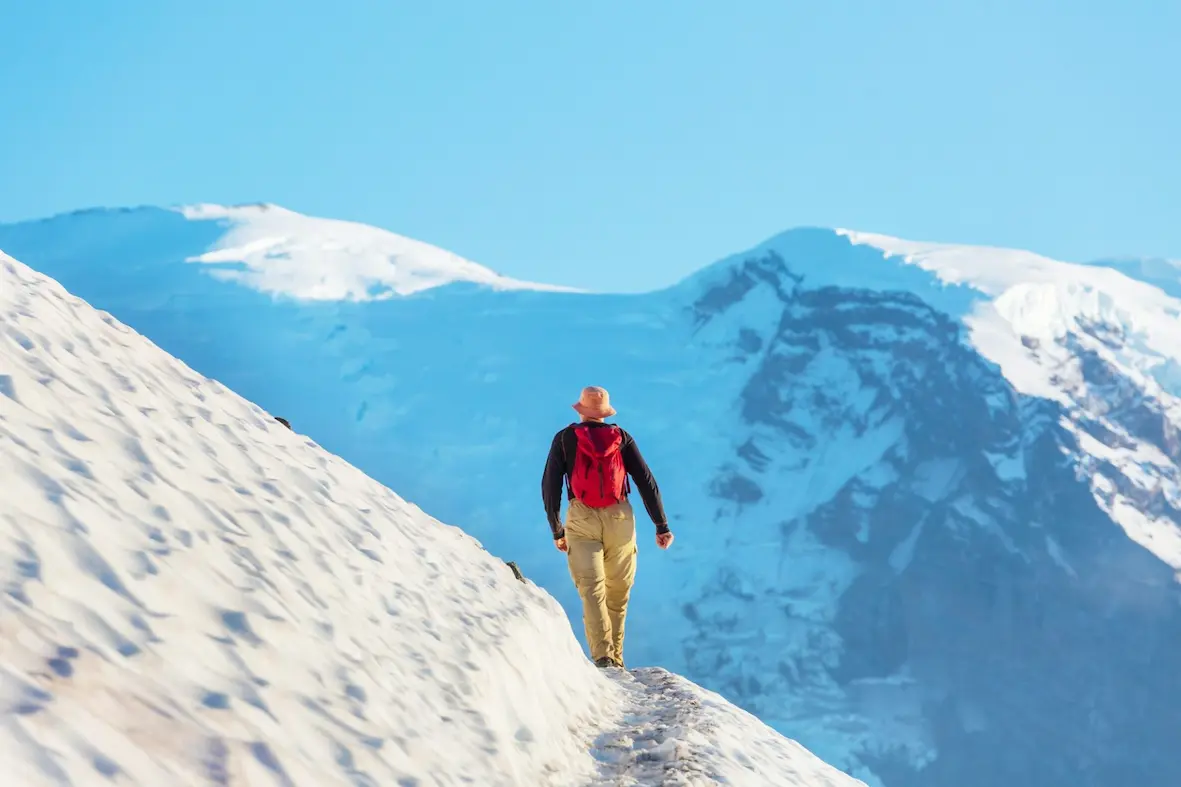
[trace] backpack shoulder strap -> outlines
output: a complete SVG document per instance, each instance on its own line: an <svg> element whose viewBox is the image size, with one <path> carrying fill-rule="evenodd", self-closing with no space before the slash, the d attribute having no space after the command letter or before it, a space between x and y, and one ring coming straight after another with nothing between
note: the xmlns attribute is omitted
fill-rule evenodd
<svg viewBox="0 0 1181 787"><path fill-rule="evenodd" d="M628 442L631 438L628 432L621 426L614 424L611 427L619 432L621 439L619 450L619 461L624 465L623 474L623 492L625 496L630 495L632 490L629 476L624 458Z"/></svg>
<svg viewBox="0 0 1181 787"><path fill-rule="evenodd" d="M573 498L572 475L574 470L574 466L568 450L568 443L571 438L577 439L575 431L577 424L571 424L561 431L559 440L561 447L564 465L564 473L566 490L569 498Z"/></svg>
<svg viewBox="0 0 1181 787"><path fill-rule="evenodd" d="M572 469L571 457L568 448L568 444L572 438L576 441L577 437L576 432L577 424L571 424L563 429L560 436L560 440L563 457L567 470Z"/></svg>

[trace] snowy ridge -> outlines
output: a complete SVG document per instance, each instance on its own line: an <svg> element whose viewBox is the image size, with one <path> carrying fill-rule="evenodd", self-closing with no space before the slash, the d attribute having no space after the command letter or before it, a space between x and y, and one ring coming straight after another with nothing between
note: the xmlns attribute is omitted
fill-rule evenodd
<svg viewBox="0 0 1181 787"><path fill-rule="evenodd" d="M1154 380L1167 377L1177 358L1167 326L1178 305L1159 291L1111 271L1085 271L1073 281L1074 266L1038 258L1030 281L982 248L936 247L922 263L820 230L792 231L693 276L678 292L688 298L699 353L711 348L745 387L726 431L735 447L722 453L711 489L718 514L702 538L718 539L718 577L693 589L686 616L697 628L684 638L693 657L684 674L703 676L781 730L807 729L806 745L874 785L1104 784L1101 769L1166 752L1151 729L1178 719L1169 679L1152 690L1166 694L1150 713L1122 721L1115 702L1094 714L1110 727L1138 728L1137 743L1117 743L1111 733L1052 746L1048 761L1060 764L1093 745L1104 746L1104 766L1084 763L1052 776L1028 724L1012 727L1012 717L1073 719L1078 711L1052 696L1066 690L1088 708L1135 691L1116 678L1062 679L1078 659L1116 676L1128 667L1102 643L1106 626L1119 631L1112 641L1138 641L1137 659L1152 670L1178 640L1176 571L1181 553L1177 399ZM1078 643L1076 654L1056 654L1018 680L1006 673L1025 658L1022 649L1059 648L1066 640ZM1172 784L1164 766L1145 766L1149 782ZM1153 626L1129 625L1145 608L1154 610ZM933 712L931 697L943 695L954 713ZM1108 604L1138 606L1135 615L1110 614ZM828 703L843 694L838 713Z"/></svg>
<svg viewBox="0 0 1181 787"><path fill-rule="evenodd" d="M1154 285L1174 297L1181 297L1181 260L1175 260L1156 258L1119 258L1093 261L1087 264L1115 269L1132 278Z"/></svg>
<svg viewBox="0 0 1181 787"><path fill-rule="evenodd" d="M5 588L0 656L0 768L23 787L64 784L501 785L714 784L848 787L857 783L716 696L658 669L606 676L588 664L555 600L513 574L468 535L432 519L347 463L276 423L266 412L173 358L130 329L67 293L60 285L0 253L0 505L0 580Z"/></svg>
<svg viewBox="0 0 1181 787"><path fill-rule="evenodd" d="M1135 493L1163 495L1181 510L1181 470L1176 461L1109 415L1120 403L1097 387L1095 365L1103 366L1102 378L1120 378L1141 398L1149 401L1165 424L1181 430L1181 301L1152 283L1137 280L1114 268L1060 262L1024 250L915 242L880 235L841 230L851 243L868 245L929 272L946 285L967 285L983 294L970 313L959 315L970 332L970 341L983 356L997 364L1017 391L1063 403L1077 420L1091 421L1113 438L1103 442L1076 423L1068 427L1080 441L1077 459L1089 465L1096 459L1105 461ZM1147 515L1128 498L1131 492L1102 472L1092 476L1094 494L1104 509L1136 541L1181 573L1181 525L1171 516ZM1163 278L1162 263L1149 269ZM936 307L944 305L927 295Z"/></svg>
<svg viewBox="0 0 1181 787"><path fill-rule="evenodd" d="M1155 285L1163 280L1160 266L1152 267L1156 282L1142 281L1114 268L1058 261L1025 250L914 241L840 228L834 233L862 252L852 254L823 240L831 234L826 230L792 230L714 265L688 280L700 292L716 287L739 265L771 255L784 269L792 290L810 291L828 287L909 293L963 324L972 349L996 365L1017 392L1060 403L1077 423L1069 427L1081 445L1099 446L1099 453L1076 446L1075 459L1083 469L1100 460L1102 471L1091 476L1094 498L1132 538L1181 573L1181 455L1167 456L1136 433L1138 427L1112 417L1119 406L1101 391L1100 380L1117 379L1124 381L1116 395L1126 406L1137 405L1136 418L1141 425L1147 410L1169 431L1181 429L1181 301ZM1132 498L1159 495L1169 502L1172 510L1145 514Z"/></svg>
<svg viewBox="0 0 1181 787"><path fill-rule="evenodd" d="M468 282L506 291L514 289L564 291L568 288L531 283L508 278L442 249L378 228L354 222L311 217L270 204L232 207L205 204L178 208L185 217L194 221L222 221L230 228L214 248L186 260L210 266L212 275L269 293L309 300L378 300L407 295L451 283Z"/></svg>
<svg viewBox="0 0 1181 787"><path fill-rule="evenodd" d="M973 331L973 344L1005 371L1007 377L1021 392L1066 401L1045 364L1020 367L1026 353L1020 344L1023 337L1052 342L1096 324L1114 325L1138 338L1137 354L1126 357L1127 364L1136 374L1152 376L1155 370L1168 369L1181 359L1181 302L1156 287L1109 268L1056 261L1030 252L1000 248L916 242L880 235L839 230L851 243L872 246L892 257L931 273L945 286L964 285L980 293L970 313L958 313L944 300L925 292L924 297L935 306L964 319ZM1181 396L1181 378L1156 381L1172 397ZM976 338L975 334L994 332L1000 326L1008 335L1007 347L997 345L994 336Z"/></svg>

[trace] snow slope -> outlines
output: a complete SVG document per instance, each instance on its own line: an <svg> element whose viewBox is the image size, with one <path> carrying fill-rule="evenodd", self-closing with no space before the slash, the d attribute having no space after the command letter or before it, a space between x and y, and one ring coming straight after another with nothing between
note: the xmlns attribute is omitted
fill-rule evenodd
<svg viewBox="0 0 1181 787"><path fill-rule="evenodd" d="M996 363L1016 391L1063 404L1068 411L1093 417L1125 438L1116 446L1089 439L1077 425L1072 430L1088 447L1086 453L1110 462L1136 491L1164 493L1181 505L1181 480L1173 459L1140 435L1130 434L1106 414L1117 403L1087 378L1078 357L1088 353L1110 367L1110 371L1160 407L1167 422L1181 425L1181 301L1151 280L1141 281L1111 267L1065 263L1020 250L903 241L885 236L844 231L853 243L869 245L930 272L947 285L965 284L984 295L962 319L969 330L969 340L982 356ZM1092 487L1108 514L1135 540L1181 574L1181 524L1171 516L1147 516L1130 503L1128 492L1116 492L1103 475L1096 475Z"/></svg>
<svg viewBox="0 0 1181 787"><path fill-rule="evenodd" d="M229 229L214 248L187 259L210 267L214 276L241 283L264 292L311 300L373 300L408 294L459 281L469 282L500 289L559 290L563 288L513 280L442 249L380 229L358 223L304 216L275 205L231 206L209 205L185 206L179 212L193 221L218 221Z"/></svg>
<svg viewBox="0 0 1181 787"><path fill-rule="evenodd" d="M1089 264L1112 268L1119 271L1130 277L1156 286L1173 297L1181 298L1181 260L1172 260L1157 258L1118 258L1094 261Z"/></svg>
<svg viewBox="0 0 1181 787"><path fill-rule="evenodd" d="M557 603L531 583L518 583L506 566L459 529L441 524L342 460L276 423L266 412L168 355L129 328L67 293L55 282L0 253L0 580L5 588L0 645L0 768L13 785L168 784L390 785L769 784L839 787L857 783L715 695L659 669L605 676L586 662Z"/></svg>
<svg viewBox="0 0 1181 787"><path fill-rule="evenodd" d="M248 246L226 238L239 224L212 208L189 213L168 210L90 211L0 228L0 245L197 368L294 423L296 429L445 521L455 521L557 598L578 629L579 606L563 562L555 559L536 493L545 450L582 384L605 384L661 482L677 542L667 554L654 551L643 520L638 585L629 611L628 664L663 666L725 696L828 761L876 787L1098 787L1181 784L1173 731L1181 727L1181 686L1171 665L1181 648L1181 587L1175 580L1181 505L1181 422L1177 410L1176 302L1164 291L1099 265L1078 266L1018 251L917 243L842 231L794 230L728 258L663 291L627 296L494 287L460 279L390 298L279 298L258 279L213 277L225 263L191 263L211 250ZM325 246L302 217L276 234L310 250ZM352 250L371 248L359 229ZM335 257L304 255L308 266ZM610 762L609 734L599 752Z"/></svg>
<svg viewBox="0 0 1181 787"><path fill-rule="evenodd" d="M996 365L1015 392L1061 404L1074 420L1087 419L1122 439L1108 446L1092 438L1077 423L1070 428L1086 448L1082 453L1100 460L1118 472L1123 490L1101 473L1091 479L1095 498L1130 537L1181 573L1181 524L1172 516L1147 515L1128 499L1134 494L1162 494L1181 505L1181 474L1169 454L1108 416L1116 404L1088 376L1081 363L1092 359L1108 368L1103 374L1121 379L1162 413L1166 422L1181 426L1181 300L1175 290L1177 266L1163 261L1126 262L1121 268L1070 263L1015 249L913 241L841 228L834 235L871 253L854 254L809 231L785 233L708 268L690 279L689 290L708 291L745 260L774 254L790 274L795 292L835 287L911 293L966 327L965 341L984 358Z"/></svg>

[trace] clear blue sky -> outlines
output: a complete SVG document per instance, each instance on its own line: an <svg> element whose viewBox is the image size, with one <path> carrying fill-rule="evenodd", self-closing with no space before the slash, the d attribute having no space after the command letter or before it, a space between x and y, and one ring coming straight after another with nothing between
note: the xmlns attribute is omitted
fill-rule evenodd
<svg viewBox="0 0 1181 787"><path fill-rule="evenodd" d="M1014 245L1073 260L1117 254L1181 256L1181 3L1164 0L1086 0L698 1L649 0L624 2L202 0L196 3L147 0L0 1L0 222L93 206L268 201L313 214L364 221L442 246L507 274L575 285L633 290L669 283L692 269L798 225L844 226L920 239Z"/></svg>

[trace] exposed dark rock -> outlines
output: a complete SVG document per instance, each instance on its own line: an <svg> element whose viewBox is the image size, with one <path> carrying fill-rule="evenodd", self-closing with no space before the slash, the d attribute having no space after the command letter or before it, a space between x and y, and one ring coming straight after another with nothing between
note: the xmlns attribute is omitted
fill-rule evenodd
<svg viewBox="0 0 1181 787"><path fill-rule="evenodd" d="M784 532L803 528L825 545L851 557L857 569L830 624L839 638L836 660L827 665L781 661L756 682L748 679L759 670L727 657L726 638L755 624L745 615L768 615L766 596L783 599L781 624L790 619L795 601L757 575L746 576L749 611L731 604L724 628L697 603L691 604L699 634L689 661L704 674L710 668L730 698L765 713L769 697L803 694L823 682L816 669L851 691L863 682L908 677L921 701L936 757L922 769L903 751L866 752L863 759L892 787L1048 787L1170 786L1181 783L1181 758L1169 756L1181 725L1181 671L1167 668L1181 651L1181 594L1168 566L1128 538L1101 508L1090 486L1090 472L1108 478L1119 494L1150 515L1178 516L1162 491L1137 487L1111 462L1092 462L1089 472L1080 470L1076 438L1061 424L1070 420L1106 445L1123 449L1145 440L1176 460L1179 432L1156 401L1108 363L1090 344L1117 349L1126 338L1110 326L1091 326L1092 334L1064 338L1096 407L1077 413L1017 394L997 369L962 342L959 325L910 294L834 289L788 290L760 258L736 268L735 280L703 298L717 314L758 283L772 284L784 307L742 394L741 414L754 433L737 451L755 476L744 481L774 497L776 478L762 475L780 453L814 461L837 434L890 436L879 457ZM732 475L723 474L713 488L718 499L745 502ZM710 592L735 596L735 577L721 574ZM837 385L834 369L857 383L854 389ZM1034 354L1045 346L1031 339L1024 344ZM793 732L808 746L808 729Z"/></svg>

